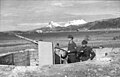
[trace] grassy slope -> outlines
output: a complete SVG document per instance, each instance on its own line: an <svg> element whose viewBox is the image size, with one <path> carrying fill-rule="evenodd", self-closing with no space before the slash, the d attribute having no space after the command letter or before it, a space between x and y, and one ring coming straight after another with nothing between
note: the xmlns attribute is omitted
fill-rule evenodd
<svg viewBox="0 0 120 77"><path fill-rule="evenodd" d="M81 29L79 30L87 29L91 30L98 29L105 29L116 28L120 28L120 18L116 18L112 19L108 19L102 20L92 22L88 22L87 24L80 25L78 26L72 25L68 27L71 28L73 30Z"/></svg>

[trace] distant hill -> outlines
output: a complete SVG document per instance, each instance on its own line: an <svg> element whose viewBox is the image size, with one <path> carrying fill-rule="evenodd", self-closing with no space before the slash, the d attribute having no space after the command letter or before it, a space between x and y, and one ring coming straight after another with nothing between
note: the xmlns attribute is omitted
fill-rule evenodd
<svg viewBox="0 0 120 77"><path fill-rule="evenodd" d="M109 19L102 20L98 21L90 22L81 26L77 27L80 29L84 29L85 28L89 30L96 29L105 29L116 28L120 28L120 16L119 18Z"/></svg>
<svg viewBox="0 0 120 77"><path fill-rule="evenodd" d="M85 30L89 30L104 29L113 29L120 28L120 16L119 18L105 19L92 22L89 22L85 24L77 25L70 25L66 27L58 26L57 26L53 28L48 27L44 27L32 30L28 31L14 31L6 32L10 34L13 33L22 34L23 33L27 33L31 34L32 33L36 33L38 30L38 33L40 29L40 33L42 29L42 32L47 32L62 31L76 31ZM0 33L0 34L4 34L5 33Z"/></svg>
<svg viewBox="0 0 120 77"><path fill-rule="evenodd" d="M102 29L111 29L120 28L120 17L118 18L108 19L98 20L100 21L89 22L85 24L77 25L72 25L65 27L56 27L51 29L51 28L46 27L38 29L35 29L37 30L50 31L72 31L85 30L89 30ZM35 31L35 30L34 30L34 31Z"/></svg>

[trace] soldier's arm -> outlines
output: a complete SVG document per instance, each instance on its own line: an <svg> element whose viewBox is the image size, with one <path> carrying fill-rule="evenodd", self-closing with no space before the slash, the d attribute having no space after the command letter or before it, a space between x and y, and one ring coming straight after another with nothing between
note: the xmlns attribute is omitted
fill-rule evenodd
<svg viewBox="0 0 120 77"><path fill-rule="evenodd" d="M77 46L75 42L73 42L73 45L76 50L77 48Z"/></svg>

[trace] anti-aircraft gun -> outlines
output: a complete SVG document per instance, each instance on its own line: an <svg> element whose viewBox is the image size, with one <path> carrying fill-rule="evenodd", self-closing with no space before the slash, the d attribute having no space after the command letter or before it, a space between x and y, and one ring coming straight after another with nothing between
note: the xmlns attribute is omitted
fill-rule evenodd
<svg viewBox="0 0 120 77"><path fill-rule="evenodd" d="M56 54L56 52L55 53L56 55L55 55L55 64L61 64L61 60L60 59L65 59L67 57L68 53L67 50L64 50L65 49L59 48L59 47L55 47L55 49L58 49L62 51L62 53L60 53L60 56L58 54ZM29 41L35 44L38 45L38 41L29 38L26 38L27 37L21 36L22 35L14 34L17 37L21 39L23 39ZM39 41L42 41L42 40L39 40ZM56 61L57 59L58 61ZM59 58L59 59L58 58ZM58 62L59 61L59 62ZM58 62L58 63L57 62Z"/></svg>

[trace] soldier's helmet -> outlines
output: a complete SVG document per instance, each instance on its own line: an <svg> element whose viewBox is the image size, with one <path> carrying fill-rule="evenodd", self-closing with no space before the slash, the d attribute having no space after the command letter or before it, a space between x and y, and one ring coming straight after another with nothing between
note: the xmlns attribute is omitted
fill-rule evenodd
<svg viewBox="0 0 120 77"><path fill-rule="evenodd" d="M72 35L68 35L68 39L69 38L73 39L74 37Z"/></svg>
<svg viewBox="0 0 120 77"><path fill-rule="evenodd" d="M85 39L84 41L83 39L82 44L88 44L88 43Z"/></svg>

